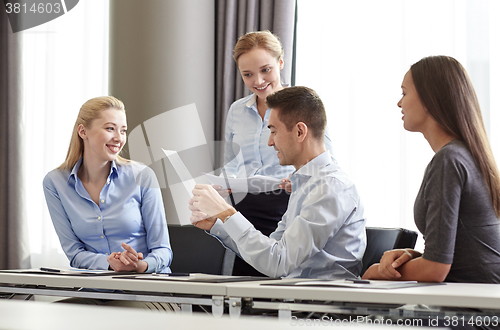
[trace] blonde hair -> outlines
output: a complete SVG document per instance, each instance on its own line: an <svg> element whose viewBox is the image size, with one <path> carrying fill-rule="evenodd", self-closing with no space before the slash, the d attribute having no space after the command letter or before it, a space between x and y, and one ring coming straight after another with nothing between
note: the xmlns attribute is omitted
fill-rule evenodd
<svg viewBox="0 0 500 330"><path fill-rule="evenodd" d="M240 56L251 50L255 48L261 48L268 51L272 56L279 60L283 58L284 54L283 48L279 38L268 30L263 31L250 32L240 37L236 44L234 49L233 58L235 61L237 63Z"/></svg>
<svg viewBox="0 0 500 330"><path fill-rule="evenodd" d="M82 138L78 135L78 129L80 125L89 128L94 120L100 118L103 111L110 109L120 110L125 112L124 104L119 100L111 96L103 96L99 97L93 98L83 104L80 110L76 121L73 130L66 158L64 162L57 169L71 170L77 162L83 155L84 146ZM122 157L119 153L116 159L117 164L123 164L129 162L129 160Z"/></svg>
<svg viewBox="0 0 500 330"><path fill-rule="evenodd" d="M488 139L484 125L478 100L471 81L465 69L456 59L446 56L431 56L422 59L411 66L412 77L419 97L422 103L432 116L444 129L464 142L475 161L486 183L496 215L500 218L500 175Z"/></svg>

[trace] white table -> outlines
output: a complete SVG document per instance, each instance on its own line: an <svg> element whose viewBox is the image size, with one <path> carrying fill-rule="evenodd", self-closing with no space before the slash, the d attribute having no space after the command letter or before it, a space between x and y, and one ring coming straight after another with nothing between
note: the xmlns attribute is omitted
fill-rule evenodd
<svg viewBox="0 0 500 330"><path fill-rule="evenodd" d="M424 315L439 315L445 317L460 315L471 317L495 316L500 322L500 285L494 284L451 283L435 285L402 288L396 289L367 289L355 288L265 285L273 282L250 282L228 283L226 294L229 299L237 309L238 305L249 306L255 309L279 310L280 317L289 318L291 311L304 311L326 313L342 313L365 314L385 312L386 315L394 317L416 317ZM481 311L434 310L426 312L421 310L414 311L406 309L398 309L399 305L418 304L452 308L474 308L481 309ZM282 279L279 284L298 281L296 279Z"/></svg>
<svg viewBox="0 0 500 330"><path fill-rule="evenodd" d="M404 304L422 304L446 307L479 308L483 311L466 313L467 316L500 316L500 285L484 284L466 284L450 283L439 285L393 289L359 289L332 287L310 287L263 285L262 284L284 283L298 281L295 279L271 280L225 283L206 283L114 278L110 276L92 276L88 277L59 275L8 273L0 273L0 292L67 297L74 297L142 301L172 302L181 304L183 312L192 313L192 305L207 305L212 307L212 313L216 316L222 316L226 302L231 316L239 317L243 307L255 310L276 310L282 319L291 320L291 311L304 311L324 313L335 313L359 315L366 314L386 315L392 317L416 317L421 315L421 311L415 312L396 308ZM430 311L428 315L452 316L461 314L455 311L443 312ZM82 291L81 288L117 290L119 292Z"/></svg>
<svg viewBox="0 0 500 330"><path fill-rule="evenodd" d="M291 322L280 322L276 319L264 318L254 318L242 317L238 319L231 319L226 317L216 318L205 315L189 315L169 313L162 313L130 308L126 308L64 304L53 304L37 302L26 302L7 300L0 300L0 328L12 330L54 330L123 329L189 329L218 330L227 329L250 330L270 329L274 330L289 329L296 329L298 325ZM355 329L362 330L382 330L391 328L381 327L359 324ZM418 330L410 327L404 329L413 330ZM347 325L343 328L351 327Z"/></svg>
<svg viewBox="0 0 500 330"><path fill-rule="evenodd" d="M173 281L162 281L115 278L111 276L78 276L47 274L0 273L0 292L20 294L88 298L136 301L149 301L175 303L180 303L183 312L191 313L193 305L207 305L212 306L212 313L217 316L222 316L226 291L225 283L201 283ZM82 288L91 289L117 290L121 292L83 291Z"/></svg>

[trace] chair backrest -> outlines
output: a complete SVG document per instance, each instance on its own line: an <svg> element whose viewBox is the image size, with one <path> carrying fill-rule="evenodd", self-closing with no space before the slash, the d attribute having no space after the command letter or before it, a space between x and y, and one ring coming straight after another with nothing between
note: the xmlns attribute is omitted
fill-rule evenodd
<svg viewBox="0 0 500 330"><path fill-rule="evenodd" d="M390 228L366 227L367 240L367 244L364 256L363 257L363 266L361 274L364 274L367 268L373 264L379 262L384 252L388 250L403 248L414 248L418 236L417 232L411 230L400 228Z"/></svg>
<svg viewBox="0 0 500 330"><path fill-rule="evenodd" d="M170 267L173 273L190 273L223 274L223 270L225 251L224 246L215 238L209 235L202 230L193 226L168 225L171 246L173 253L173 260Z"/></svg>

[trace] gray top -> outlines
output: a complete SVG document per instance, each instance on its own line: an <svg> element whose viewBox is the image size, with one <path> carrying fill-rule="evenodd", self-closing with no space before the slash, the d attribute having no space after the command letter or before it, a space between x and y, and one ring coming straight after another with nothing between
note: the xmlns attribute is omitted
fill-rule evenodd
<svg viewBox="0 0 500 330"><path fill-rule="evenodd" d="M449 273L445 281L454 282L500 283L500 221L494 211L486 184L469 151L461 140L453 140L436 153L426 169L421 187L416 199L414 207L415 223L425 239L425 248L423 257L428 260L452 265Z"/></svg>

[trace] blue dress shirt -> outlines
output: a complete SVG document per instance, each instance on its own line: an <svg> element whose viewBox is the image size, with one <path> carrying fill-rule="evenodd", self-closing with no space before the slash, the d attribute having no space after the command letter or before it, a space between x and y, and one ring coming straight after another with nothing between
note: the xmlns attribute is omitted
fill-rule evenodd
<svg viewBox="0 0 500 330"><path fill-rule="evenodd" d="M83 159L80 159L73 168L71 172L58 169L53 170L46 175L43 182L45 197L53 223L63 249L69 260L72 267L91 269L108 269L109 265L107 258L110 253L124 251L120 243L125 242L137 251L143 253L144 259L148 264L147 272L170 272L169 266L173 256L170 245L162 196L154 172L146 166L133 162L122 165L112 163L110 173L99 197L100 201L99 206L94 202L84 187L77 175Z"/></svg>
<svg viewBox="0 0 500 330"><path fill-rule="evenodd" d="M271 109L267 109L263 120L259 114L257 108L257 101L255 93L234 102L230 108L226 119L225 138L226 143L224 155L224 169L229 177L248 177L256 175L260 175L272 177L278 179L287 178L294 170L293 166L280 166L277 154L273 147L268 147L268 142L270 135L270 131L268 127L268 121ZM325 146L332 156L334 163L332 144L327 127L325 134Z"/></svg>
<svg viewBox="0 0 500 330"><path fill-rule="evenodd" d="M224 223L218 220L209 232L216 237L226 246L238 254L248 263L261 272L271 277L292 277L333 279L354 278L360 275L363 255L366 247L366 241L364 208L355 186L348 177L331 158L327 150L315 158L291 175L292 191L287 210L275 231L268 238L259 231L239 212L235 214Z"/></svg>

